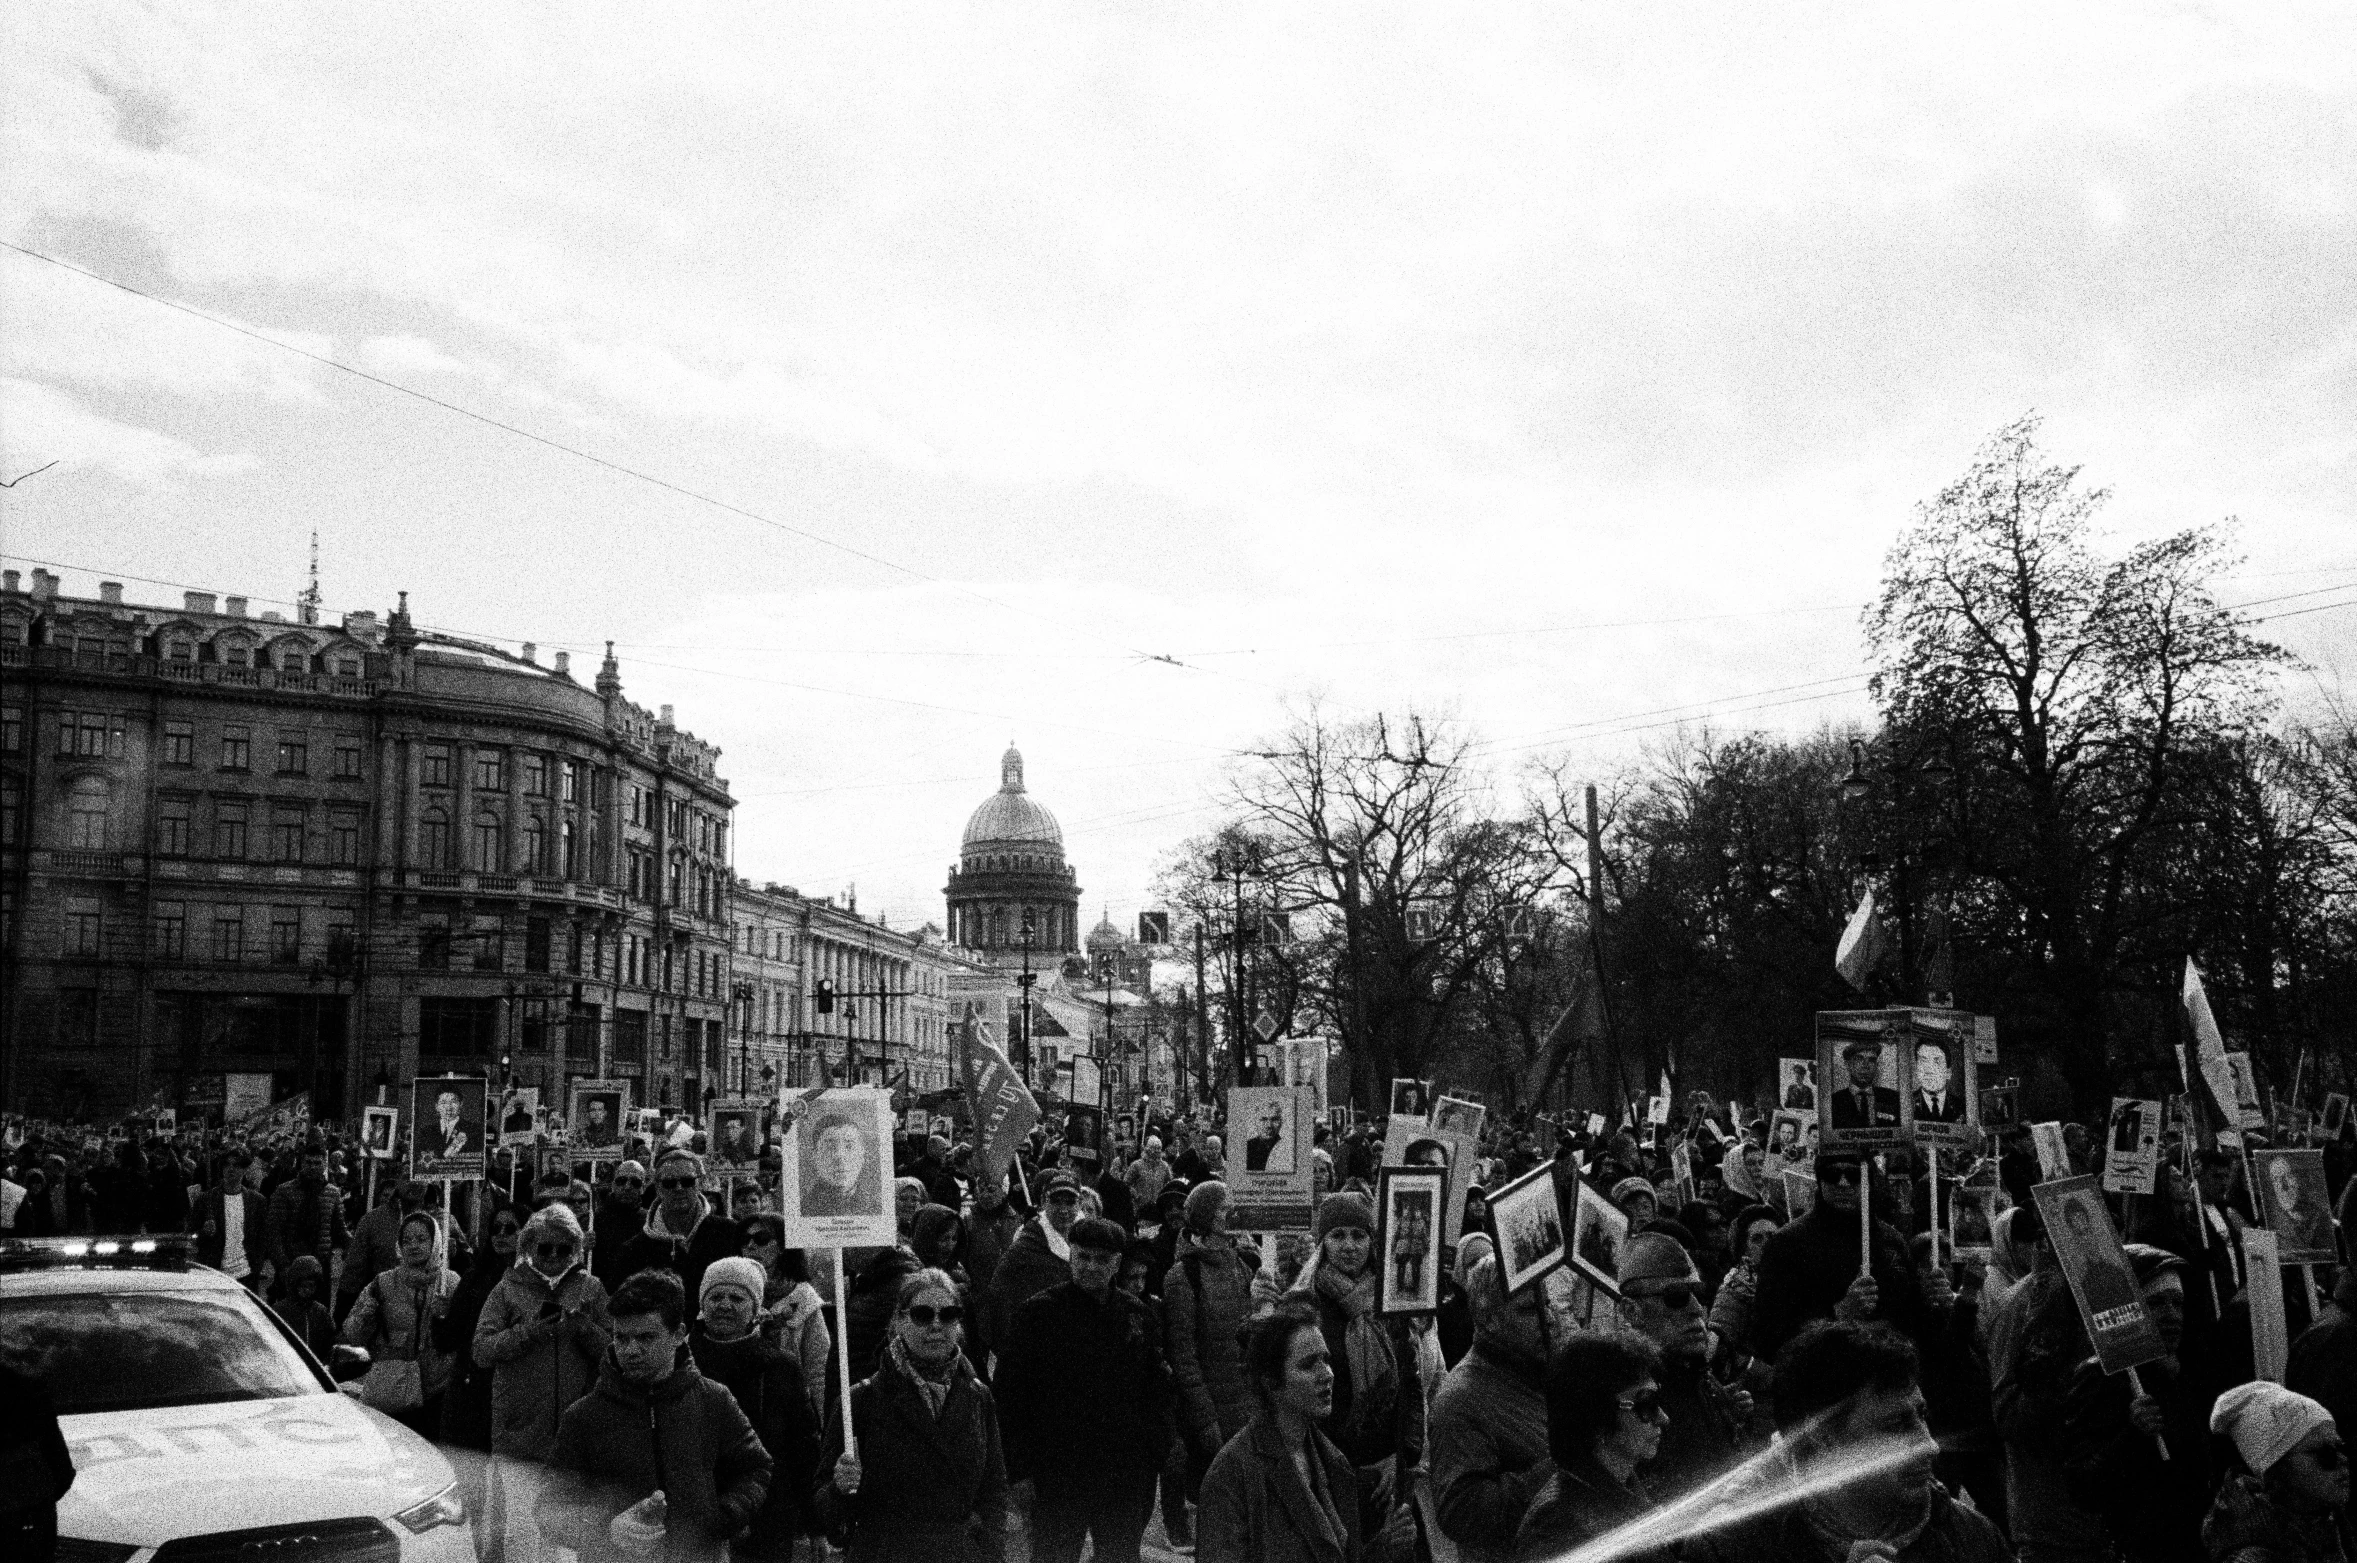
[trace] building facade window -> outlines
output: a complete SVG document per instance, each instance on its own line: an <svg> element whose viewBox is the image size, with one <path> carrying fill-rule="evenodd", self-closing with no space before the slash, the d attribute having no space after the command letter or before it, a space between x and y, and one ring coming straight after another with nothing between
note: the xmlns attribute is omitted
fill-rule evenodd
<svg viewBox="0 0 2357 1563"><path fill-rule="evenodd" d="M362 763L363 747L361 739L356 735L338 734L334 740L333 776L338 779L359 779L362 775Z"/></svg>
<svg viewBox="0 0 2357 1563"><path fill-rule="evenodd" d="M21 752L23 745L24 721L23 707L12 706L0 706L0 752L11 753Z"/></svg>
<svg viewBox="0 0 2357 1563"><path fill-rule="evenodd" d="M154 909L154 944L156 958L177 961L186 959L186 909L182 903L157 903Z"/></svg>
<svg viewBox="0 0 2357 1563"><path fill-rule="evenodd" d="M109 792L106 783L100 778L86 777L74 782L68 797L68 847L75 850L102 851L108 847Z"/></svg>
<svg viewBox="0 0 2357 1563"><path fill-rule="evenodd" d="M478 872L498 873L503 871L503 828L497 816L489 813L477 815L474 827L474 867Z"/></svg>
<svg viewBox="0 0 2357 1563"><path fill-rule="evenodd" d="M0 846L14 846L18 844L22 813L20 787L13 778L0 779ZM0 885L0 891L11 887Z"/></svg>
<svg viewBox="0 0 2357 1563"><path fill-rule="evenodd" d="M530 816L525 822L521 842L523 870L534 875L546 875L548 871L548 848L546 824L540 816Z"/></svg>
<svg viewBox="0 0 2357 1563"><path fill-rule="evenodd" d="M421 865L430 870L441 870L449 867L451 856L451 837L449 820L439 809L428 809L421 818L419 832L419 854Z"/></svg>
<svg viewBox="0 0 2357 1563"><path fill-rule="evenodd" d="M522 789L524 795L531 797L546 797L548 793L548 761L546 756L536 753L526 753L520 761Z"/></svg>
<svg viewBox="0 0 2357 1563"><path fill-rule="evenodd" d="M451 941L450 929L446 919L438 916L422 917L418 926L419 944L418 964L422 970L447 970L450 963Z"/></svg>
<svg viewBox="0 0 2357 1563"><path fill-rule="evenodd" d="M222 769L243 771L250 768L251 748L251 729L240 724L224 727L221 751L220 765Z"/></svg>
<svg viewBox="0 0 2357 1563"><path fill-rule="evenodd" d="M277 773L281 775L308 775L308 747L307 734L281 732L277 742Z"/></svg>
<svg viewBox="0 0 2357 1563"><path fill-rule="evenodd" d="M194 732L192 723L177 721L165 722L162 746L162 763L175 766L192 766L194 762Z"/></svg>
<svg viewBox="0 0 2357 1563"><path fill-rule="evenodd" d="M532 917L527 919L525 932L524 969L529 972L546 972L550 970L552 929L550 920L545 917Z"/></svg>
<svg viewBox="0 0 2357 1563"><path fill-rule="evenodd" d="M241 963L244 955L244 921L241 909L224 908L216 911L213 922L212 959L217 962L231 964Z"/></svg>
<svg viewBox="0 0 2357 1563"><path fill-rule="evenodd" d="M451 751L446 745L427 745L424 750L421 761L421 786L448 788L451 784Z"/></svg>
<svg viewBox="0 0 2357 1563"><path fill-rule="evenodd" d="M577 848L577 838L574 823L569 819L562 822L559 827L560 849L563 877L573 879L581 877Z"/></svg>
<svg viewBox="0 0 2357 1563"><path fill-rule="evenodd" d="M271 910L270 956L273 963L285 965L299 964L301 956L301 925L299 908L286 906L274 906Z"/></svg>
<svg viewBox="0 0 2357 1563"><path fill-rule="evenodd" d="M100 956L102 948L102 912L96 899L78 899L68 902L64 926L63 952L66 956L88 958Z"/></svg>
<svg viewBox="0 0 2357 1563"><path fill-rule="evenodd" d="M567 759L561 762L560 785L560 801L567 804L577 803L579 799L579 789L581 767L578 761Z"/></svg>
<svg viewBox="0 0 2357 1563"><path fill-rule="evenodd" d="M272 829L272 846L274 859L281 863L301 863L305 855L305 821L302 812L281 807L273 810Z"/></svg>
<svg viewBox="0 0 2357 1563"><path fill-rule="evenodd" d="M330 862L340 866L356 866L360 859L360 823L355 817L339 815L331 817L329 829Z"/></svg>
<svg viewBox="0 0 2357 1563"><path fill-rule="evenodd" d="M478 791L495 792L504 791L505 760L502 751L489 750L476 752L474 764L474 786Z"/></svg>
<svg viewBox="0 0 2357 1563"><path fill-rule="evenodd" d="M216 806L214 829L213 855L218 859L241 861L247 857L247 839L248 817L246 805L239 803L223 803Z"/></svg>
<svg viewBox="0 0 2357 1563"><path fill-rule="evenodd" d="M476 917L471 932L474 968L479 971L498 971L504 969L504 932L501 920L496 916Z"/></svg>
<svg viewBox="0 0 2357 1563"><path fill-rule="evenodd" d="M330 962L349 963L357 956L357 944L355 914L350 909L332 908L327 912L326 931L326 952Z"/></svg>
<svg viewBox="0 0 2357 1563"><path fill-rule="evenodd" d="M81 758L123 758L126 746L126 728L122 719L103 712L60 711L59 717L58 754Z"/></svg>

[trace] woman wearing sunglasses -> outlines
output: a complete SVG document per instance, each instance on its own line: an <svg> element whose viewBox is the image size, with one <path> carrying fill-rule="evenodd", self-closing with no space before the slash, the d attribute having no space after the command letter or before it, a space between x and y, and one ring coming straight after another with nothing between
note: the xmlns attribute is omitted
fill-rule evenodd
<svg viewBox="0 0 2357 1563"><path fill-rule="evenodd" d="M593 1388L610 1336L606 1289L583 1266L583 1232L570 1206L558 1201L533 1212L518 1235L517 1258L492 1289L472 1338L475 1365L491 1374L491 1446L493 1453L493 1521L505 1536L508 1558L530 1560L540 1556L534 1510L542 1466L553 1454L561 1413Z"/></svg>
<svg viewBox="0 0 2357 1563"><path fill-rule="evenodd" d="M1660 1357L1650 1343L1633 1335L1581 1333L1556 1350L1546 1370L1547 1441L1554 1470L1540 1490L1514 1541L1514 1557L1532 1560L1552 1558L1574 1550L1647 1514L1656 1502L1635 1472L1658 1451L1668 1419L1658 1379Z"/></svg>
<svg viewBox="0 0 2357 1563"><path fill-rule="evenodd" d="M954 1282L937 1269L910 1274L900 1285L890 1334L874 1373L852 1389L849 1406L858 1454L846 1452L841 1405L830 1411L818 1472L815 1507L820 1520L839 1541L847 1537L851 1563L931 1563L936 1560L1001 1563L1005 1552L1007 1485L996 1411L990 1391L976 1379L961 1350L964 1309Z"/></svg>

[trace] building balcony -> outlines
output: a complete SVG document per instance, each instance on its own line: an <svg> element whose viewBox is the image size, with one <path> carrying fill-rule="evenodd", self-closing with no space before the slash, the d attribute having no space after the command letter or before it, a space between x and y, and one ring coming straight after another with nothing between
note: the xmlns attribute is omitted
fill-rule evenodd
<svg viewBox="0 0 2357 1563"><path fill-rule="evenodd" d="M61 877L100 878L134 877L143 871L142 855L108 851L68 849L38 852L33 855L33 871Z"/></svg>
<svg viewBox="0 0 2357 1563"><path fill-rule="evenodd" d="M0 666L29 666L60 671L154 677L185 684L369 698L390 687L387 681L341 675L161 659L147 655L91 657L63 647L12 645L0 646Z"/></svg>

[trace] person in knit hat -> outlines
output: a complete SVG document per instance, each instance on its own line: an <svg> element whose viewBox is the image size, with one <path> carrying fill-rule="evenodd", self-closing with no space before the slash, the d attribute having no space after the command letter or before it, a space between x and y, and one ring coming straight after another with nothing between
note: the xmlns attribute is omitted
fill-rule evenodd
<svg viewBox="0 0 2357 1563"><path fill-rule="evenodd" d="M1658 1196L1652 1184L1643 1176L1628 1176L1613 1184L1610 1201L1627 1216L1632 1228L1653 1220L1658 1210Z"/></svg>
<svg viewBox="0 0 2357 1563"><path fill-rule="evenodd" d="M1256 1403L1237 1333L1253 1311L1250 1274L1227 1227L1230 1193L1224 1182L1214 1179L1195 1184L1184 1197L1184 1229L1174 1258L1163 1279L1165 1349L1176 1393L1178 1427L1186 1446L1190 1490L1199 1493L1202 1479L1218 1450L1250 1422Z"/></svg>
<svg viewBox="0 0 2357 1563"><path fill-rule="evenodd" d="M743 1256L713 1259L700 1278L696 1321L688 1341L691 1356L702 1375L728 1388L776 1468L768 1496L750 1524L745 1539L732 1548L731 1557L790 1559L801 1509L815 1475L819 1429L801 1364L758 1331L768 1274L757 1260Z"/></svg>
<svg viewBox="0 0 2357 1563"><path fill-rule="evenodd" d="M1392 1503L1408 1498L1407 1484L1420 1459L1424 1438L1424 1398L1415 1346L1405 1317L1386 1318L1377 1311L1379 1274L1372 1261L1376 1218L1372 1199L1357 1192L1337 1192L1318 1203L1313 1226L1317 1249L1291 1297L1313 1306L1334 1374L1332 1409L1319 1428L1358 1470L1365 1503L1364 1534L1378 1532Z"/></svg>
<svg viewBox="0 0 2357 1563"><path fill-rule="evenodd" d="M2346 1446L2330 1412L2315 1400L2264 1380L2238 1385L2218 1396L2209 1418L2209 1429L2232 1447L2236 1467L2223 1481L2202 1527L2202 1541L2212 1559L2263 1560L2267 1563L2322 1563L2343 1558L2336 1523L2351 1494Z"/></svg>

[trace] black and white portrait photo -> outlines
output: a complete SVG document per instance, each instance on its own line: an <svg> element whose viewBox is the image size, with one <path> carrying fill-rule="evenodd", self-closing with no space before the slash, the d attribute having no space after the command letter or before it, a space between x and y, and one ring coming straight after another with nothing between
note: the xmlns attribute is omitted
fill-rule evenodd
<svg viewBox="0 0 2357 1563"><path fill-rule="evenodd" d="M873 1246L892 1243L897 1235L890 1161L892 1118L889 1093L876 1088L859 1087L809 1092L790 1097L782 1145L788 1175L780 1195L787 1247Z"/></svg>
<svg viewBox="0 0 2357 1563"><path fill-rule="evenodd" d="M710 1166L717 1171L749 1171L758 1165L762 1149L761 1104L748 1100L728 1100L716 1104L712 1110L708 1140Z"/></svg>
<svg viewBox="0 0 2357 1563"><path fill-rule="evenodd" d="M1552 1167L1542 1164L1493 1193L1488 1202L1496 1234L1502 1277L1509 1293L1519 1291L1567 1260L1568 1249L1555 1190Z"/></svg>
<svg viewBox="0 0 2357 1563"><path fill-rule="evenodd" d="M369 1106L363 1108L362 1147L370 1157L377 1159L391 1159L395 1154L395 1137L398 1115L397 1108Z"/></svg>
<svg viewBox="0 0 2357 1563"><path fill-rule="evenodd" d="M424 1179L463 1179L483 1176L488 1164L487 1133L487 1081L480 1077L419 1077L413 1082L411 1176Z"/></svg>
<svg viewBox="0 0 2357 1563"><path fill-rule="evenodd" d="M1393 1079L1391 1086L1389 1116L1394 1119L1426 1120L1431 1114L1433 1098L1433 1081L1402 1077Z"/></svg>
<svg viewBox="0 0 2357 1563"><path fill-rule="evenodd" d="M1283 1087L1249 1087L1231 1092L1230 1132L1241 1141L1244 1170L1249 1172L1292 1173L1302 1152L1300 1132L1292 1117L1297 1097L1292 1089Z"/></svg>
<svg viewBox="0 0 2357 1563"><path fill-rule="evenodd" d="M622 1154L630 1092L626 1082L607 1080L583 1080L572 1083L567 1120L569 1143L577 1159L594 1161L616 1159Z"/></svg>
<svg viewBox="0 0 2357 1563"><path fill-rule="evenodd" d="M1441 1205L1446 1193L1446 1173L1427 1168L1382 1168L1378 1173L1376 1256L1379 1266L1378 1312L1389 1316L1436 1313L1440 1296Z"/></svg>
<svg viewBox="0 0 2357 1563"><path fill-rule="evenodd" d="M540 1127L540 1092L538 1087L521 1086L510 1088L501 1100L499 1118L499 1144L508 1148L532 1144Z"/></svg>
<svg viewBox="0 0 2357 1563"><path fill-rule="evenodd" d="M1781 1086L1777 1105L1781 1108L1812 1112L1816 1111L1816 1062L1807 1058L1785 1058L1778 1061Z"/></svg>
<svg viewBox="0 0 2357 1563"><path fill-rule="evenodd" d="M1475 1141L1479 1140L1487 1109L1482 1103L1443 1095L1436 1101L1431 1119L1432 1126Z"/></svg>
<svg viewBox="0 0 2357 1563"><path fill-rule="evenodd" d="M2338 1264L2336 1229L2321 1149L2258 1149L2251 1153L2265 1205L2266 1226L2277 1235L2280 1261L2285 1264Z"/></svg>
<svg viewBox="0 0 2357 1563"><path fill-rule="evenodd" d="M1819 1013L1818 1020L1819 1125L1827 1145L1835 1147L1873 1147L1897 1143L1902 1136L1902 1095L1899 1069L1904 1032L1894 1027L1886 1011Z"/></svg>

